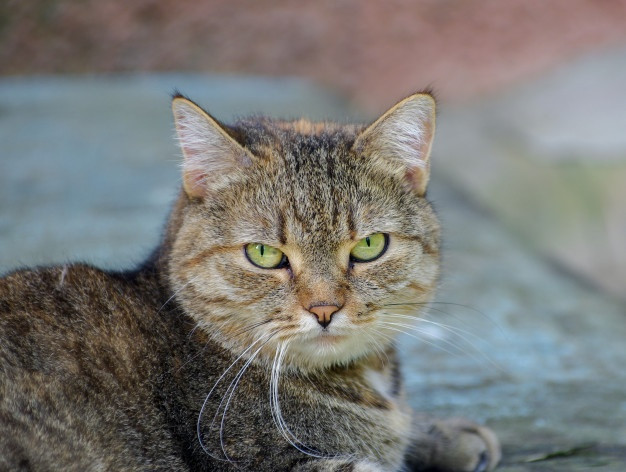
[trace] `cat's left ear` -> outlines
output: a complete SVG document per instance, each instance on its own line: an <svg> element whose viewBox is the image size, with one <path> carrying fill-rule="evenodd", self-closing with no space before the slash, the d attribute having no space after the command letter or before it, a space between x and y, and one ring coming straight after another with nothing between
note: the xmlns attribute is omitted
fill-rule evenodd
<svg viewBox="0 0 626 472"><path fill-rule="evenodd" d="M352 149L382 163L386 167L402 173L405 180L418 195L425 195L430 173L430 154L435 128L435 99L428 93L419 93L408 97L400 102L390 109L358 136Z"/></svg>

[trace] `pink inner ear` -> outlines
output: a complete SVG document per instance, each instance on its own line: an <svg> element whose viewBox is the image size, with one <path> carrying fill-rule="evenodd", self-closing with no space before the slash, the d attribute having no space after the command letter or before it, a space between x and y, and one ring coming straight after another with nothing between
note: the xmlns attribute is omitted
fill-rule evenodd
<svg viewBox="0 0 626 472"><path fill-rule="evenodd" d="M187 194L191 197L204 197L206 194L206 183L207 175L206 173L196 169L185 169L184 172L183 182L184 188Z"/></svg>
<svg viewBox="0 0 626 472"><path fill-rule="evenodd" d="M426 169L418 167L407 168L405 175L405 179L412 189L418 193L418 195L424 195L425 193L428 181L428 174Z"/></svg>
<svg viewBox="0 0 626 472"><path fill-rule="evenodd" d="M416 150L419 160L419 164L411 166L407 169L406 176L407 181L411 184L412 188L420 195L424 195L428 184L430 171L430 162L429 158L430 154L430 148L432 143L434 128L432 123L428 122L423 123L422 134L417 145Z"/></svg>
<svg viewBox="0 0 626 472"><path fill-rule="evenodd" d="M185 192L191 197L203 197L206 193L206 185L207 173L202 169L195 166L202 160L202 152L188 144L193 140L192 132L184 126L180 126L181 123L185 123L186 115L182 113L175 114L179 139L184 158L182 169L183 175L183 184Z"/></svg>

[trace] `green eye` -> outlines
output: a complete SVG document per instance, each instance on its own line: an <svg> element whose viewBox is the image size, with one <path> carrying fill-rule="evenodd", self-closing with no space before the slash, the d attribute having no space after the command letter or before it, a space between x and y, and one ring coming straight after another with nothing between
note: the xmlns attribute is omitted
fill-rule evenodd
<svg viewBox="0 0 626 472"><path fill-rule="evenodd" d="M245 253L249 261L253 264L261 268L272 269L286 265L287 260L283 252L276 248L258 243L250 243L245 246Z"/></svg>
<svg viewBox="0 0 626 472"><path fill-rule="evenodd" d="M369 262L374 260L381 256L386 250L388 245L389 239L388 235L383 233L376 233L360 240L352 249L350 254L352 259L357 262Z"/></svg>

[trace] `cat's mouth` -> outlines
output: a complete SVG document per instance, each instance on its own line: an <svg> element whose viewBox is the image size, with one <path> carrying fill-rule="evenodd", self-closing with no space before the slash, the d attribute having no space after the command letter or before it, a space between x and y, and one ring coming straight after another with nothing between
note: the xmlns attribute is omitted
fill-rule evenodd
<svg viewBox="0 0 626 472"><path fill-rule="evenodd" d="M301 367L320 367L333 365L339 363L344 363L362 356L371 350L371 346L355 333L353 328L345 326L333 326L332 325L325 329L312 329L295 338L289 343L290 353L297 360L297 364Z"/></svg>
<svg viewBox="0 0 626 472"><path fill-rule="evenodd" d="M317 336L315 336L312 340L315 344L323 346L333 346L339 343L344 341L348 336L344 334L340 334L332 333L326 330L322 330Z"/></svg>

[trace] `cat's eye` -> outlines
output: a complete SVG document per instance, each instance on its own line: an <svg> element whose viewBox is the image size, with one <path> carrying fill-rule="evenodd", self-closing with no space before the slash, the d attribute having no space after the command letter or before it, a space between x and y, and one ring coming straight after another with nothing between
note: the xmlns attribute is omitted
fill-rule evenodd
<svg viewBox="0 0 626 472"><path fill-rule="evenodd" d="M245 246L245 253L249 261L255 266L266 269L273 269L283 267L287 265L287 259L283 252L276 248L266 245L258 243L250 243Z"/></svg>
<svg viewBox="0 0 626 472"><path fill-rule="evenodd" d="M358 262L370 262L380 257L387 249L389 241L389 236L384 233L375 233L358 241L356 245L351 249L350 255L352 260Z"/></svg>

